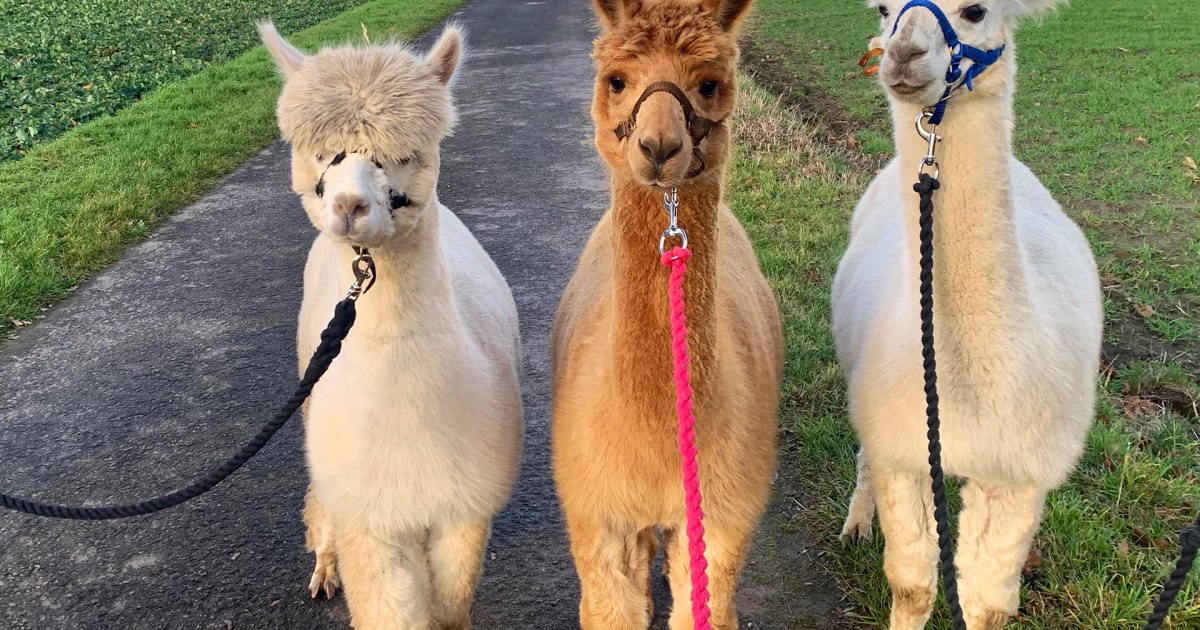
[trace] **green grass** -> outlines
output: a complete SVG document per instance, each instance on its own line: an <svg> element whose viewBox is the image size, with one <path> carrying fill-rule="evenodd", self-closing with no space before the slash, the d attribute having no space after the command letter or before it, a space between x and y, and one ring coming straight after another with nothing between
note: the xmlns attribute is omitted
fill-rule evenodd
<svg viewBox="0 0 1200 630"><path fill-rule="evenodd" d="M242 53L258 44L253 22L269 15L286 32L310 26L344 11L366 0L327 0L319 3L294 0L217 0L202 2L183 0L74 0L70 2L0 0L0 102L7 104L0 111L0 161L14 159L33 146L53 139L69 128L117 111L160 87Z"/></svg>
<svg viewBox="0 0 1200 630"><path fill-rule="evenodd" d="M148 235L168 214L191 201L278 136L273 112L280 82L274 66L261 46L235 59L208 68L191 77L165 86L119 113L75 128L54 141L33 148L23 159L0 164L0 280L0 332L33 319L41 309L66 296L75 286L121 254L130 242ZM442 20L461 0L374 0L297 34L294 41L308 47L360 37L364 24L377 39L393 36L409 39Z"/></svg>
<svg viewBox="0 0 1200 630"><path fill-rule="evenodd" d="M1087 231L1105 278L1108 326L1105 371L1098 380L1097 424L1076 475L1050 498L1042 530L1034 543L1045 561L1024 577L1022 614L1010 627L1029 629L1138 629L1177 553L1175 535L1200 509L1200 441L1197 436L1200 305L1200 189L1192 183L1186 158L1200 154L1200 76L1188 61L1196 55L1194 35L1177 28L1189 11L1177 2L1133 0L1076 0L1058 15L1020 31L1017 151ZM850 212L874 170L891 151L890 118L878 84L858 77L856 60L879 25L875 12L852 0L760 0L758 18L751 26L744 61L771 95L749 83L738 120L739 147L731 176L730 200L758 246L763 267L776 288L784 318L788 349L782 426L785 438L781 482L803 489L804 506L794 515L826 553L824 558L847 597L856 627L885 627L891 598L882 572L882 543L844 548L836 541L853 483L856 441L845 414L844 384L838 370L829 329L829 290L834 269L845 245ZM1200 576L1193 576L1173 614L1174 628L1200 628ZM931 627L950 628L940 603Z"/></svg>

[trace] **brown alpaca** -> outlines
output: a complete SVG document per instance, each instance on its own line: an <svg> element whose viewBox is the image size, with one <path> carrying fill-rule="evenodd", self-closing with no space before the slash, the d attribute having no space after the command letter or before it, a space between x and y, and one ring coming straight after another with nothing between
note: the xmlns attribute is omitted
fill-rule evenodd
<svg viewBox="0 0 1200 630"><path fill-rule="evenodd" d="M723 179L731 148L728 124L716 123L700 145L703 159L693 153L682 104L669 92L655 92L642 102L632 134L622 140L614 130L626 119L647 86L664 80L678 85L702 117L719 122L729 118L735 103L736 31L751 0L703 0L699 5L680 0L595 0L603 32L595 44L596 80L593 107L597 148L611 169L612 205L591 236L560 305L551 342L554 377L553 440L554 471L582 589L580 620L584 630L645 629L651 617L650 570L659 528L664 532L674 603L670 624L674 630L692 628L684 507L676 435L667 294L667 272L655 250L666 223L662 192L678 187L681 226L687 230L692 253L685 284L707 544L713 628L737 629L734 592L752 535L767 502L775 463L776 417L782 362L782 339L778 310L743 228L722 201Z"/></svg>

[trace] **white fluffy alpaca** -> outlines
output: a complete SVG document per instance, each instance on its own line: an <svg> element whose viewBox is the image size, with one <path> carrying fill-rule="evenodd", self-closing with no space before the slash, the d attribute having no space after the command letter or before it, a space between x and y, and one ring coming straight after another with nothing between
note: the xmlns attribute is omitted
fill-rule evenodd
<svg viewBox="0 0 1200 630"><path fill-rule="evenodd" d="M492 519L510 495L520 457L522 428L518 375L520 356L517 315L511 292L499 270L460 220L438 201L439 142L452 128L455 117L448 84L460 60L462 45L459 30L449 27L424 59L398 45L332 47L310 57L285 42L269 24L261 26L262 37L286 79L278 110L280 127L292 146L293 186L319 232L307 261L298 348L302 372L334 308L352 282L352 245L369 246L378 267L378 283L358 301L358 317L341 354L312 393L305 412L307 452L312 481L305 509L309 546L318 559L309 590L329 596L343 583L354 627L364 630L467 628Z"/></svg>
<svg viewBox="0 0 1200 630"><path fill-rule="evenodd" d="M1085 238L1028 168L1011 156L1015 60L1011 32L1021 18L1052 8L1058 0L937 0L964 42L985 50L1008 45L1000 60L976 79L974 91L958 90L938 131L942 189L935 194L934 295L944 469L965 479L956 562L968 628L976 630L1000 628L1018 609L1020 572L1039 523L1047 492L1064 482L1076 464L1092 421L1102 324L1101 296L1097 271ZM876 505L886 540L884 568L893 591L892 630L923 628L935 597L937 550L928 470L918 296L918 196L911 190L927 146L912 127L918 112L941 97L950 54L932 12L918 8L904 14L896 34L887 39L905 0L873 2L882 9L886 51L880 72L893 112L897 157L874 180L854 212L849 248L840 264L833 290L833 323L839 358L848 382L851 417L862 444L858 482L842 536L868 538Z"/></svg>

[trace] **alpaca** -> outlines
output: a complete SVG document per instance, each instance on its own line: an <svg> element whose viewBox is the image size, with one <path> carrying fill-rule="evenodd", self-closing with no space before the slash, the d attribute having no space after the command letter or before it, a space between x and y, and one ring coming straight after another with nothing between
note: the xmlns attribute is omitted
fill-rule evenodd
<svg viewBox="0 0 1200 630"><path fill-rule="evenodd" d="M317 556L309 592L330 597L343 583L353 626L361 630L470 628L470 610L493 517L507 501L516 478L523 435L519 382L520 343L515 303L504 277L463 223L438 200L439 144L456 122L449 85L463 53L462 34L450 25L423 59L399 44L329 47L309 57L291 45L268 23L259 26L262 38L285 79L276 114L284 137L291 142L293 187L318 232L307 261L298 336L301 371L317 345L327 317L352 281L353 246L368 246L378 267L378 282L358 303L358 319L337 360L314 390L305 408L306 448L311 480L304 511L309 549Z"/></svg>
<svg viewBox="0 0 1200 630"><path fill-rule="evenodd" d="M1064 482L1076 466L1092 421L1102 330L1099 276L1086 239L1029 169L1011 155L1015 68L1012 33L1020 19L1052 9L1060 0L936 0L963 41L985 50L1006 46L999 61L955 93L938 128L941 189L934 195L934 270L935 322L944 471L965 479L956 562L965 621L971 630L1000 629L1018 609L1021 570L1040 522L1047 493ZM912 128L919 113L942 97L951 54L933 13L921 7L900 15L904 0L874 1L881 12L886 49L879 74L892 106L897 156L873 181L854 212L849 246L839 266L832 293L833 323L839 359L848 382L850 415L861 442L858 481L843 532L845 538L869 538L876 505L886 540L884 569L892 589L891 629L924 628L935 600L937 548L928 468L918 300L918 198L911 188L928 144Z"/></svg>
<svg viewBox="0 0 1200 630"><path fill-rule="evenodd" d="M692 253L685 284L696 409L700 472L703 488L713 628L737 629L734 593L752 534L766 506L775 465L776 419L782 364L782 331L777 307L745 231L722 200L724 173L732 151L727 119L736 99L737 29L749 9L750 0L704 0L698 4L679 0L596 0L602 32L593 49L597 70L592 111L597 149L609 167L612 204L591 235L560 304L552 336L553 404L553 468L583 594L578 613L583 630L645 629L651 617L650 568L662 530L669 562L667 572L674 603L669 624L674 630L692 629L684 503L677 446L667 293L667 271L654 250L667 220L663 208L663 190L678 188L681 226L688 232ZM695 152L680 95L656 91L644 98L633 125L623 125L648 86L663 81L674 82L702 117L715 121Z"/></svg>

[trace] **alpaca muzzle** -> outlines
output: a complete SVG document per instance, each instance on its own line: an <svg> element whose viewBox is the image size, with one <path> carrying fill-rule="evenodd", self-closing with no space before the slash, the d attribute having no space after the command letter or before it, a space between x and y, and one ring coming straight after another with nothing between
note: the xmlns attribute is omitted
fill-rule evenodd
<svg viewBox="0 0 1200 630"><path fill-rule="evenodd" d="M686 177L690 179L698 176L704 171L706 164L704 155L700 148L701 143L722 120L712 120L699 115L689 98L677 84L667 81L659 81L647 86L636 102L628 118L617 126L613 131L620 142L632 136L637 127L637 117L643 103L652 95L659 92L665 92L676 99L683 111L688 132L691 139L694 167L689 168Z"/></svg>

